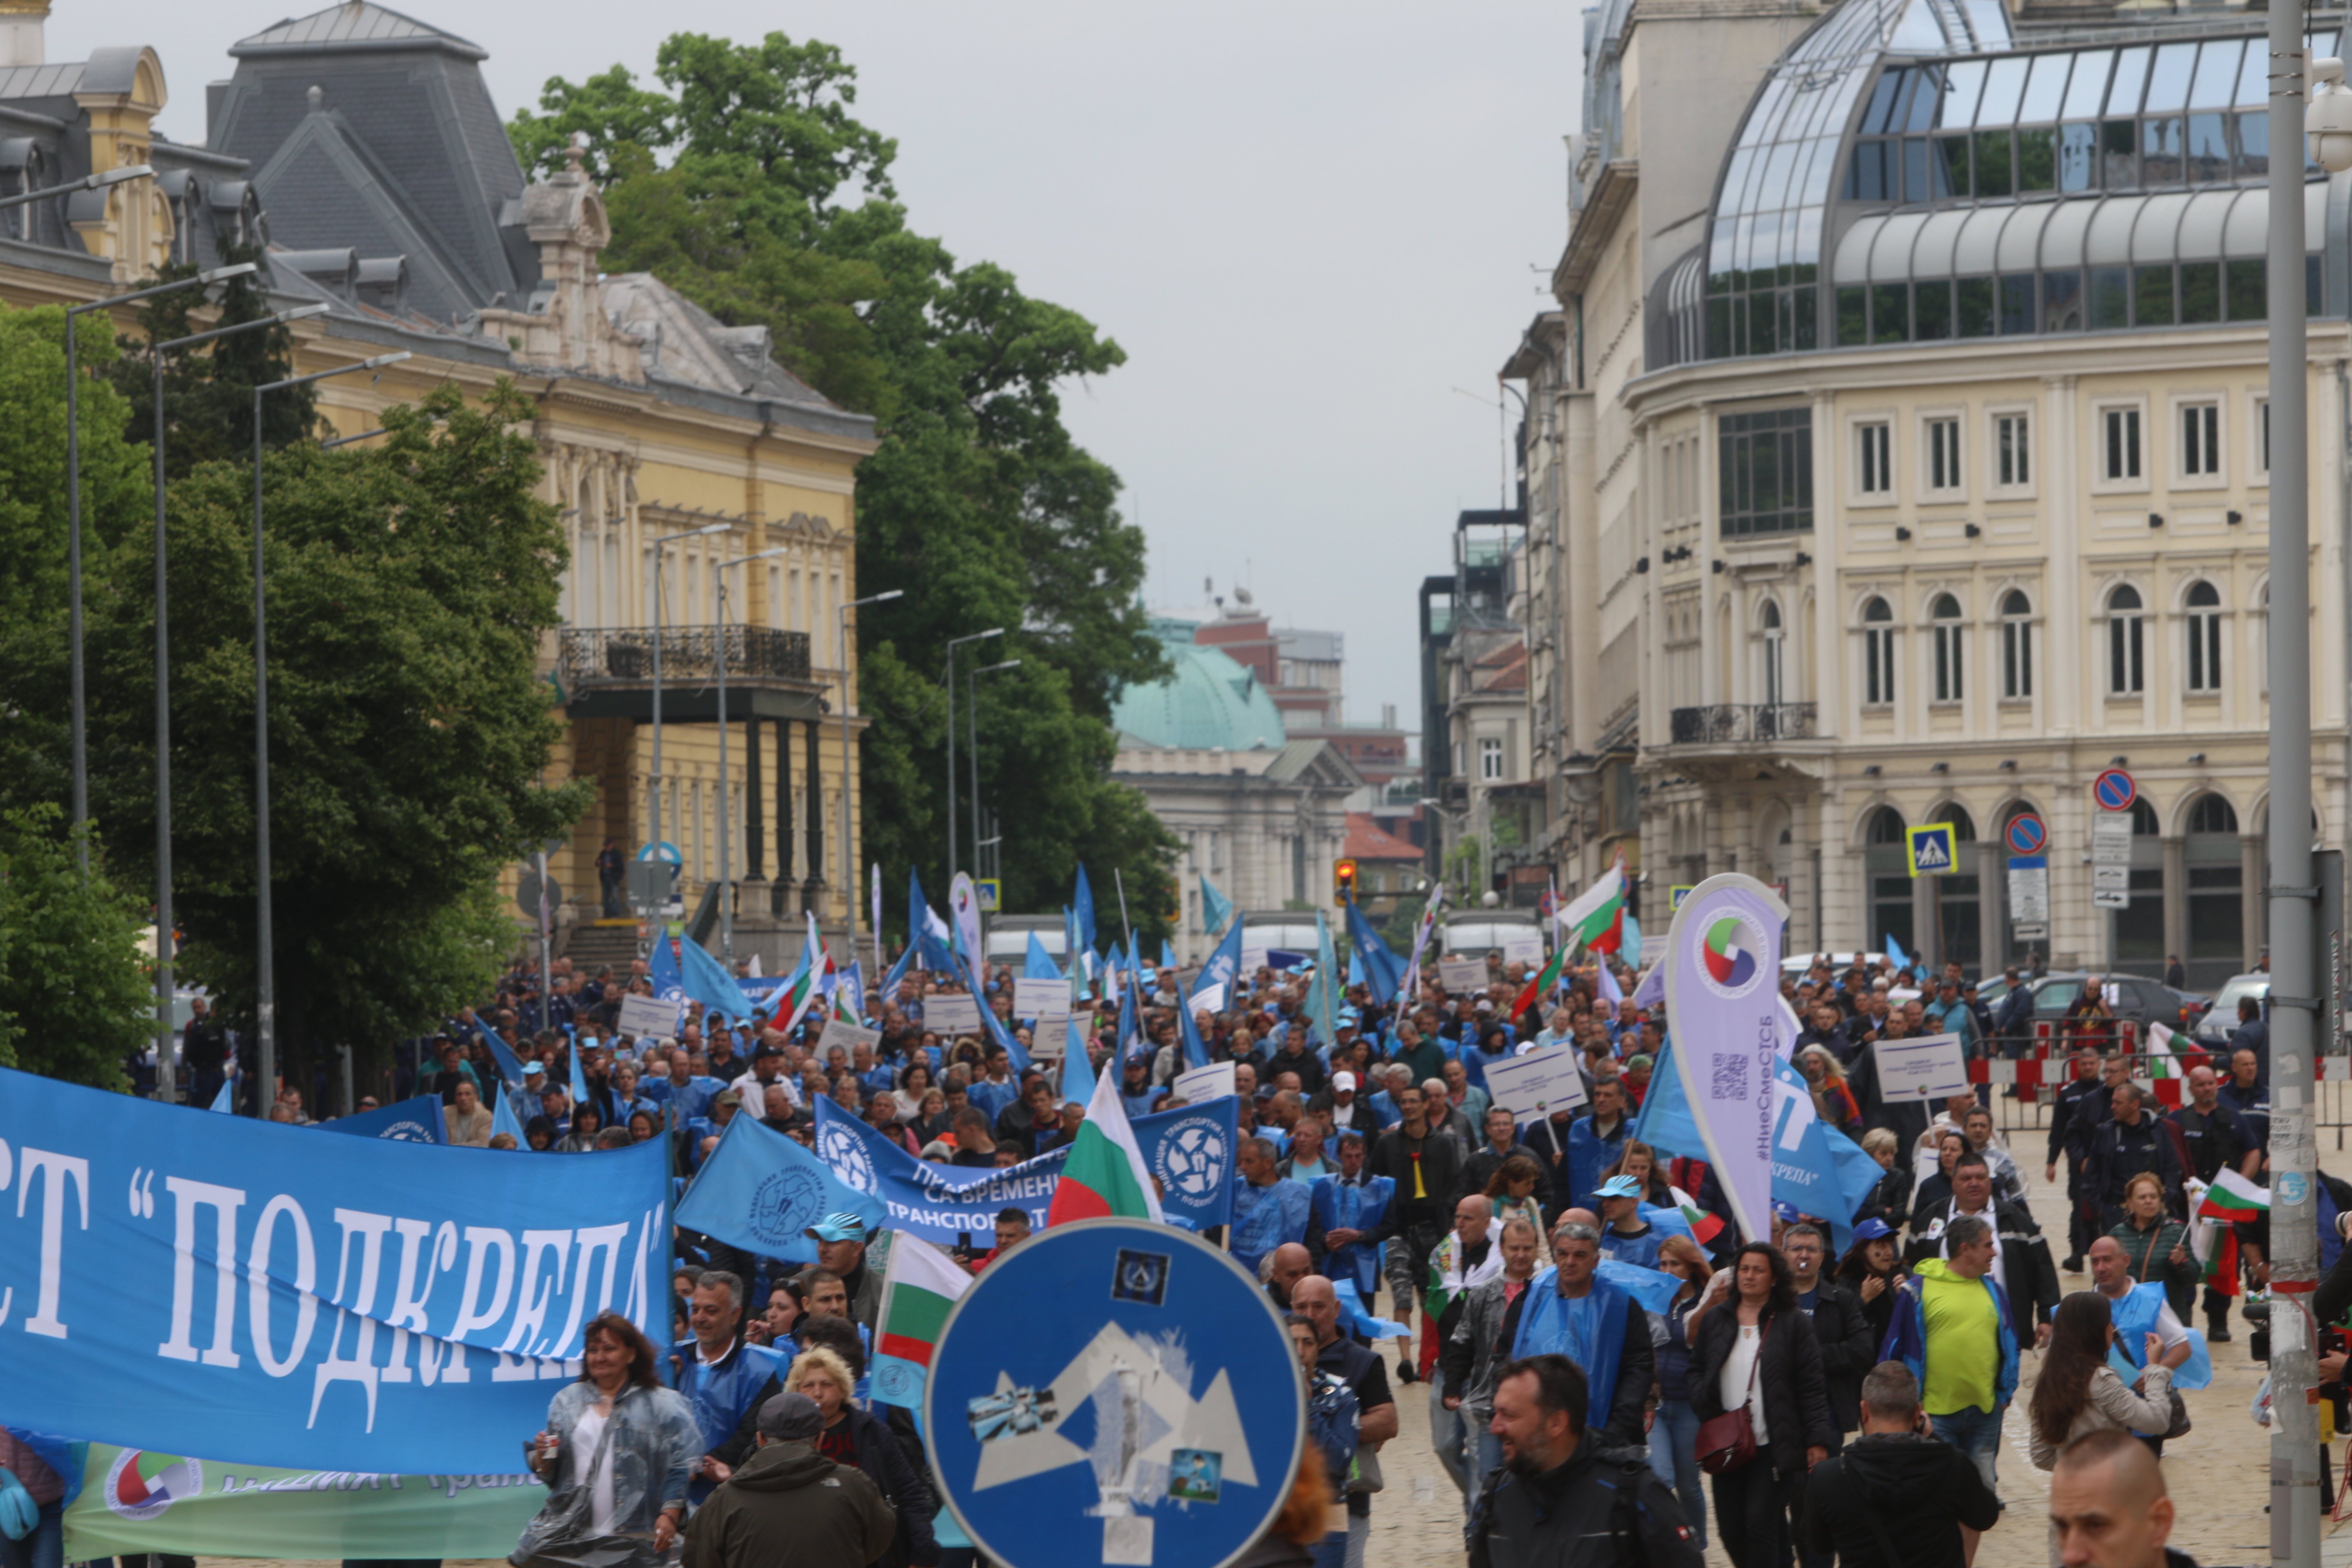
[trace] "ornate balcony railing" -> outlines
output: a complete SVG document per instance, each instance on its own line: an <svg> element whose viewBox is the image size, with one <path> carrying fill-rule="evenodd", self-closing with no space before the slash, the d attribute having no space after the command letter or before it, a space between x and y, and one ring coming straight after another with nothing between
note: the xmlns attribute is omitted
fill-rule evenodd
<svg viewBox="0 0 2352 1568"><path fill-rule="evenodd" d="M1671 742L1677 745L1768 744L1815 737L1817 731L1816 703L1784 703L1780 704L1722 704L1674 709L1671 715Z"/></svg>
<svg viewBox="0 0 2352 1568"><path fill-rule="evenodd" d="M781 681L808 683L813 680L809 634L751 626L666 626L659 637L664 687L694 685L715 677L722 647L730 682ZM655 634L648 628L566 628L560 633L560 668L566 687L572 690L650 685L653 677Z"/></svg>

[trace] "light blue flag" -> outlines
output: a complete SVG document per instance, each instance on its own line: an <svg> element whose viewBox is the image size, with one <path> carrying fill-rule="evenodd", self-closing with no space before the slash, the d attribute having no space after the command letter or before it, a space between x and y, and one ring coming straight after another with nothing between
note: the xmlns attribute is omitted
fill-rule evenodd
<svg viewBox="0 0 2352 1568"><path fill-rule="evenodd" d="M846 968L837 973L835 992L837 1002L846 1009L861 1027L864 1024L865 990L860 960L853 959Z"/></svg>
<svg viewBox="0 0 2352 1568"><path fill-rule="evenodd" d="M1595 1273L1632 1296L1650 1313L1664 1314L1685 1282L1679 1278L1660 1270L1612 1258L1602 1258L1595 1267Z"/></svg>
<svg viewBox="0 0 2352 1568"><path fill-rule="evenodd" d="M477 1016L478 1032L493 1057L502 1081L509 1091L522 1088L524 1078L521 1064L510 1049L493 1029Z"/></svg>
<svg viewBox="0 0 2352 1568"><path fill-rule="evenodd" d="M1885 933L1883 939L1886 954L1893 963L1895 970L1899 972L1909 967L1911 963L1894 933L1890 931Z"/></svg>
<svg viewBox="0 0 2352 1568"><path fill-rule="evenodd" d="M1176 1010L1180 1025L1180 1036L1186 1070L1211 1065L1209 1052L1198 1030L1193 1010L1188 1002L1178 1005Z"/></svg>
<svg viewBox="0 0 2352 1568"><path fill-rule="evenodd" d="M1095 900L1085 867L1081 864L1077 867L1072 909L1077 940L1071 949L1073 952L1092 952L1097 944L1097 934Z"/></svg>
<svg viewBox="0 0 2352 1568"><path fill-rule="evenodd" d="M1373 930L1352 898L1347 901L1346 914L1351 947L1360 956L1372 1001L1384 1007L1395 998L1402 982L1403 965Z"/></svg>
<svg viewBox="0 0 2352 1568"><path fill-rule="evenodd" d="M569 1090L572 1106L576 1108L587 1101L587 1089L583 1076L576 1034L568 1041Z"/></svg>
<svg viewBox="0 0 2352 1568"><path fill-rule="evenodd" d="M1199 878L1203 934L1213 936L1223 926L1233 910L1233 902L1220 892L1203 872Z"/></svg>
<svg viewBox="0 0 2352 1568"><path fill-rule="evenodd" d="M209 1109L213 1111L230 1114L234 1114L234 1099L240 1074L232 1070L226 1077L220 1090L216 1094Z"/></svg>
<svg viewBox="0 0 2352 1568"><path fill-rule="evenodd" d="M437 1145L446 1143L446 1125L442 1114L444 1103L438 1094L427 1093L371 1111L334 1119L319 1124L322 1130L360 1137Z"/></svg>
<svg viewBox="0 0 2352 1568"><path fill-rule="evenodd" d="M1178 964L1170 941L1163 939L1160 956L1160 967L1164 969L1174 969Z"/></svg>
<svg viewBox="0 0 2352 1568"><path fill-rule="evenodd" d="M886 974L881 990L881 999L886 1005L897 998L905 976L919 951L919 942L910 940Z"/></svg>
<svg viewBox="0 0 2352 1568"><path fill-rule="evenodd" d="M1641 964L1643 944L1643 939L1639 921L1628 911L1622 918L1622 934L1619 956L1626 964L1638 970Z"/></svg>
<svg viewBox="0 0 2352 1568"><path fill-rule="evenodd" d="M1328 1048L1336 1036L1339 968L1328 922L1321 909L1317 910L1318 950L1308 1003L1308 1013L1316 1026L1318 1045Z"/></svg>
<svg viewBox="0 0 2352 1568"><path fill-rule="evenodd" d="M1596 991L1599 999L1609 1003L1613 1006L1622 1002L1624 996L1613 973L1609 955L1602 954L1597 969L1596 981Z"/></svg>
<svg viewBox="0 0 2352 1568"><path fill-rule="evenodd" d="M816 1243L802 1234L828 1215L845 1212L857 1215L869 1227L883 1224L886 1211L880 1198L843 1183L826 1163L789 1137L746 1115L733 1116L677 1208L676 1223L761 1256L799 1265L817 1261Z"/></svg>
<svg viewBox="0 0 2352 1568"><path fill-rule="evenodd" d="M1129 982L1121 987L1118 1030L1118 1056L1121 1065L1144 1046L1139 1025L1138 1000L1141 986L1140 977L1130 969Z"/></svg>
<svg viewBox="0 0 2352 1568"><path fill-rule="evenodd" d="M1091 1103L1096 1085L1096 1077L1086 1043L1073 1026L1066 1023L1065 1055L1060 1084L1062 1103L1086 1106Z"/></svg>
<svg viewBox="0 0 2352 1568"><path fill-rule="evenodd" d="M1335 1296L1343 1313L1355 1326L1356 1330L1372 1340L1412 1338L1412 1331L1407 1325L1375 1316L1364 1304L1354 1280L1337 1277L1332 1281Z"/></svg>
<svg viewBox="0 0 2352 1568"><path fill-rule="evenodd" d="M688 936L680 936L680 950L684 969L683 980L684 993L688 999L703 1003L707 1016L716 1014L739 1022L749 1017L750 1008L741 989L717 959Z"/></svg>
<svg viewBox="0 0 2352 1568"><path fill-rule="evenodd" d="M648 979L655 995L662 1000L684 1000L687 994L678 960L677 944L683 941L683 937L673 937L666 930L656 934L649 959Z"/></svg>
<svg viewBox="0 0 2352 1568"><path fill-rule="evenodd" d="M1645 1009L1657 1007L1664 1002L1664 963L1650 968L1638 984L1632 998L1636 1007Z"/></svg>
<svg viewBox="0 0 2352 1568"><path fill-rule="evenodd" d="M1028 932L1026 954L1023 974L1024 979L1058 980L1063 978L1063 971L1052 959L1036 931Z"/></svg>
<svg viewBox="0 0 2352 1568"><path fill-rule="evenodd" d="M523 1128L516 1116L508 1095L501 1094L494 1097L492 1137L502 1132L513 1137L518 1152L528 1149Z"/></svg>
<svg viewBox="0 0 2352 1568"><path fill-rule="evenodd" d="M990 1004L984 989L971 966L963 962L959 954L958 964L971 994L977 1002L983 1027L987 1029L993 1042L1005 1047L1011 1070L1015 1077L1028 1070L1031 1060L1027 1049L997 1016Z"/></svg>
<svg viewBox="0 0 2352 1568"><path fill-rule="evenodd" d="M1213 952L1192 987L1191 995L1196 995L1214 985L1226 984L1225 1005L1229 1008L1235 1001L1234 984L1239 976L1245 921L1244 917L1234 919L1228 932Z"/></svg>
<svg viewBox="0 0 2352 1568"><path fill-rule="evenodd" d="M1365 984L1365 975L1360 954L1351 950L1347 967L1347 984L1350 988Z"/></svg>

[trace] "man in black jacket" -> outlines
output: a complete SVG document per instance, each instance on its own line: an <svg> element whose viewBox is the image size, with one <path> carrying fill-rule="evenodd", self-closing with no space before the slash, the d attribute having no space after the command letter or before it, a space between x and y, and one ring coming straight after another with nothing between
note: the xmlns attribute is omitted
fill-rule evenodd
<svg viewBox="0 0 2352 1568"><path fill-rule="evenodd" d="M2057 1089L2053 1103L2044 1180L2055 1182L2062 1159L2065 1164L2070 1208L2068 1254L2062 1267L2069 1273L2082 1271L2084 1249L2105 1231L2097 1227L2097 1209L2087 1189L2086 1162L2089 1136L2107 1115L2112 1089L2128 1079L2128 1059L2119 1057L2102 1072L2099 1051L2095 1041L2080 1045L2072 1058L2073 1077Z"/></svg>
<svg viewBox="0 0 2352 1568"><path fill-rule="evenodd" d="M1875 1366L1861 1382L1861 1437L1811 1471L1806 1491L1802 1546L1810 1561L1827 1561L1832 1552L1843 1562L1895 1568L1961 1568L1973 1554L1976 1538L2000 1520L2000 1503L1976 1467L1958 1448L1934 1438L1920 1413L1918 1384L1904 1363L1890 1361ZM1840 1411L1842 1424L1854 1412Z"/></svg>
<svg viewBox="0 0 2352 1568"><path fill-rule="evenodd" d="M2112 1116L2095 1130L2088 1142L2087 1177L2093 1194L2100 1205L2100 1225L2103 1235L2123 1221L2128 1183L2134 1175L2152 1172L2162 1180L2168 1209L2177 1216L2182 1213L2182 1173L2173 1137L2145 1107L2143 1091L2135 1084L2126 1082L2112 1090Z"/></svg>
<svg viewBox="0 0 2352 1568"><path fill-rule="evenodd" d="M1463 1151L1453 1138L1429 1125L1423 1090L1409 1084L1394 1092L1402 1121L1398 1127L1381 1135L1365 1165L1369 1174L1390 1177L1395 1184L1389 1212L1393 1217L1395 1245L1389 1247L1387 1269L1397 1321L1411 1325L1412 1305L1425 1283L1429 1255L1442 1238L1459 1185Z"/></svg>
<svg viewBox="0 0 2352 1568"><path fill-rule="evenodd" d="M1492 1106L1485 1112L1484 1130L1487 1141L1464 1163L1460 1191L1463 1194L1484 1194L1490 1180L1505 1161L1514 1154L1525 1154L1537 1165L1538 1173L1532 1195L1547 1217L1552 1213L1553 1191L1544 1160L1535 1150L1517 1141L1516 1119L1510 1110Z"/></svg>
<svg viewBox="0 0 2352 1568"><path fill-rule="evenodd" d="M1650 1568L1698 1568L1704 1561L1671 1489L1655 1477L1641 1449L1604 1449L1586 1437L1585 1411L1589 1393L1583 1373L1566 1355L1543 1354L1507 1363L1496 1375L1493 1430L1500 1439L1505 1463L1486 1482L1465 1531L1471 1568L1612 1568L1621 1562L1646 1562Z"/></svg>

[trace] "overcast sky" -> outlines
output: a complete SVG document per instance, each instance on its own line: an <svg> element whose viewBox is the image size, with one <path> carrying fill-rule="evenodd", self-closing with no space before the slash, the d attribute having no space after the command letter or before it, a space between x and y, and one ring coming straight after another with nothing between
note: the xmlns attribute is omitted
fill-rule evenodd
<svg viewBox="0 0 2352 1568"><path fill-rule="evenodd" d="M1204 579L1246 583L1277 623L1346 634L1349 718L1369 722L1391 701L1409 729L1417 700L1415 587L1449 565L1448 531L1458 509L1496 505L1499 469L1495 374L1537 311L1564 234L1565 147L1579 111L1580 19L1575 0L1445 7L1187 0L1181 5L816 3L765 7L711 0L572 0L561 6L412 0L394 7L479 43L500 114L531 102L551 75L576 79L620 62L648 77L659 39L675 30L746 38L772 29L837 44L860 72L857 115L900 144L895 177L917 230L941 237L958 258L1003 264L1030 293L1080 310L1127 350L1127 365L1066 397L1075 435L1118 472L1150 542L1152 605L1197 605ZM147 43L159 50L173 96L160 126L180 140L203 140L204 83L231 74L230 43L311 6L278 0L58 0L47 36L51 60L82 59L94 46Z"/></svg>

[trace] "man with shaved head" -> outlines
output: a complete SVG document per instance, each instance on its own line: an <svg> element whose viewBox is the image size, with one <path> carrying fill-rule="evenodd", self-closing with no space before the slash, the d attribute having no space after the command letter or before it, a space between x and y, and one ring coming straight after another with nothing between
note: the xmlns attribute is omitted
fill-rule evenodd
<svg viewBox="0 0 2352 1568"><path fill-rule="evenodd" d="M1340 1331L1340 1308L1329 1279L1310 1274L1298 1280L1292 1289L1292 1308L1313 1323L1318 1344L1317 1369L1336 1376L1356 1393L1359 1409L1358 1444L1375 1452L1399 1432L1399 1415L1381 1358ZM1347 1568L1363 1568L1369 1539L1370 1493L1350 1489L1346 1499L1348 1516Z"/></svg>
<svg viewBox="0 0 2352 1568"><path fill-rule="evenodd" d="M1306 1246L1297 1243L1284 1243L1268 1255L1261 1268L1269 1297L1279 1310L1292 1310L1292 1291L1296 1285L1312 1271L1312 1258Z"/></svg>
<svg viewBox="0 0 2352 1568"><path fill-rule="evenodd" d="M2145 1446L2125 1430L2109 1428L2080 1436L2061 1451L2050 1479L2048 1510L2054 1552L2065 1568L2196 1568L2192 1559L2166 1546L2176 1516L2158 1460Z"/></svg>

